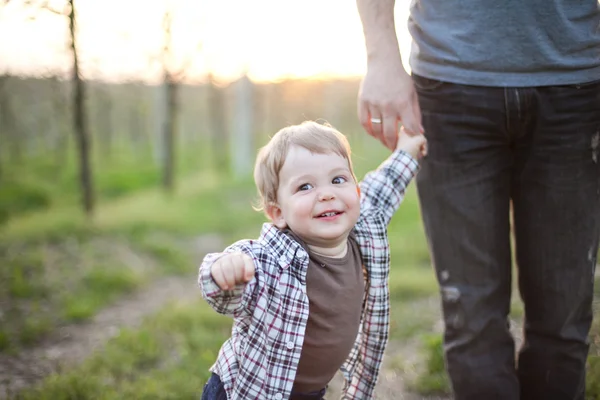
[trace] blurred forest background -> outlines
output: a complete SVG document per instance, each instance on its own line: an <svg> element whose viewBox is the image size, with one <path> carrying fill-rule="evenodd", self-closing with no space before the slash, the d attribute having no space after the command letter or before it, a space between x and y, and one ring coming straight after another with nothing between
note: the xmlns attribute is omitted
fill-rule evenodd
<svg viewBox="0 0 600 400"><path fill-rule="evenodd" d="M212 312L203 301L195 284L198 264L206 252L219 251L235 239L256 237L265 218L250 207L256 195L251 177L256 150L281 127L309 119L326 120L350 138L358 177L377 166L389 153L378 142L366 135L357 121L356 106L359 77L332 76L307 79L254 80L246 73L225 81L209 71L199 80L190 79L194 54L173 58L173 11L167 7L156 29L161 32L157 50L147 62L158 70L153 82L132 78L115 82L89 77L96 64L79 54L77 0L61 1L22 1L32 21L45 14L61 20L65 28L64 53L69 62L62 73L45 70L34 76L0 70L0 398L31 399L197 399L221 344L231 330L231 321ZM405 202L391 224L392 272L390 280L392 311L391 341L377 392L380 399L447 399L449 390L443 362L438 292L423 233L415 190L411 185ZM600 324L594 323L588 373L589 399L600 399ZM523 307L515 290L511 321L518 345ZM340 385L338 377L328 398L333 398ZM0 7L14 6L14 1L3 0ZM201 39L195 51L202 52Z"/></svg>

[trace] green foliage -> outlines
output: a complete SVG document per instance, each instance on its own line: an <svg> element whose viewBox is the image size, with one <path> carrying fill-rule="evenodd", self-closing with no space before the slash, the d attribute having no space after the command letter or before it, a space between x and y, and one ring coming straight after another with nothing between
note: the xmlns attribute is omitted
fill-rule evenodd
<svg viewBox="0 0 600 400"><path fill-rule="evenodd" d="M399 262L390 279L390 296L393 301L408 301L419 298L432 296L438 292L438 288L433 273L430 269L425 269L411 265L404 265Z"/></svg>
<svg viewBox="0 0 600 400"><path fill-rule="evenodd" d="M587 361L586 391L586 399L591 400L600 400L600 356L596 355L590 355Z"/></svg>
<svg viewBox="0 0 600 400"><path fill-rule="evenodd" d="M444 394L450 392L449 381L445 369L443 346L443 341L441 335L426 335L423 337L425 356L425 368L423 372L417 379L415 383L415 388L419 393L427 395L430 394Z"/></svg>
<svg viewBox="0 0 600 400"><path fill-rule="evenodd" d="M182 274L190 272L190 261L186 251L179 246L172 244L153 241L149 240L144 240L139 245L143 250L153 256L159 263L161 270L166 274Z"/></svg>
<svg viewBox="0 0 600 400"><path fill-rule="evenodd" d="M102 172L97 174L97 192L99 197L104 200L116 198L133 193L138 190L158 185L160 182L160 175L158 169L151 164L148 166L140 166L132 168L117 168Z"/></svg>
<svg viewBox="0 0 600 400"><path fill-rule="evenodd" d="M0 264L7 267L0 269L0 304L13 304L13 308L5 310L0 331L0 351L12 351L20 345L33 343L61 323L88 319L125 293L141 288L150 280L162 274L195 274L196 265L190 253L188 239L203 233L218 233L230 241L258 235L264 216L250 208L256 192L251 181L231 183L220 174L207 170L179 178L176 193L166 197L157 186L159 176L147 154L135 159L124 154L113 157L110 164L97 168L95 176L100 200L94 221L86 222L79 210L76 167L68 158L60 170L40 164L27 173L20 171L19 176L38 176L31 186L51 200L40 208L31 208L15 214L0 230ZM22 399L196 399L222 342L230 333L231 321L215 313L200 301L187 305L171 305L147 320L139 329L123 331L81 366L47 378L40 386L18 395ZM444 367L441 336L429 334L438 320L439 304L436 299L437 283L431 266L421 222L416 191L412 183L404 202L391 224L392 268L390 279L390 295L392 303L391 339L404 343L424 336L423 366L412 388L422 393L448 393L449 386ZM599 329L595 323L588 367L588 391L590 398L600 399L600 365L597 354ZM377 165L388 152L384 149L370 151L355 145L356 172L359 177ZM195 157L186 156L186 170L193 171ZM515 302L513 315L521 315L522 311ZM131 265L130 259L141 259L140 265ZM125 248L133 257L121 255ZM52 182L53 186L45 186L42 181Z"/></svg>
<svg viewBox="0 0 600 400"><path fill-rule="evenodd" d="M58 158L56 154L44 154L27 160L10 178L0 180L0 225L9 219L35 211L45 210L52 206L69 207L71 212L80 210L80 201L79 170L72 149L66 149L62 158ZM117 147L109 161L97 155L93 157L92 170L96 195L98 203L123 197L144 189L160 186L161 180L160 169L148 149L140 149L135 155L129 150ZM194 148L185 148L180 151L179 172L192 174L201 163Z"/></svg>
<svg viewBox="0 0 600 400"><path fill-rule="evenodd" d="M31 399L47 400L64 399L120 399L125 398L148 399L197 399L202 387L209 375L208 368L215 360L219 347L230 332L231 320L215 313L202 302L187 305L175 304L166 306L164 310L146 320L138 330L124 330L108 342L106 346L76 369L66 373L49 377L36 387L19 394L18 399L26 400Z"/></svg>
<svg viewBox="0 0 600 400"><path fill-rule="evenodd" d="M10 180L8 181L0 181L1 190L0 191L0 224L4 223L10 218L21 213L28 212L45 208L50 204L50 195L43 187L26 181L16 181Z"/></svg>
<svg viewBox="0 0 600 400"><path fill-rule="evenodd" d="M6 262L0 270L0 280L5 283L9 284L3 287L7 289L10 296L16 298L38 298L43 297L46 293L43 283L43 253L38 249L33 249L25 247L16 248L12 250L11 254L8 254L8 248L0 245L0 260L4 259L11 262Z"/></svg>
<svg viewBox="0 0 600 400"><path fill-rule="evenodd" d="M49 332L53 327L52 321L46 316L42 314L37 314L37 315L26 318L20 329L18 333L18 340L20 344L25 345L29 345L34 343L42 336Z"/></svg>
<svg viewBox="0 0 600 400"><path fill-rule="evenodd" d="M5 349L9 348L10 344L10 340L9 336L7 332L1 329L0 330L0 352L5 350Z"/></svg>
<svg viewBox="0 0 600 400"><path fill-rule="evenodd" d="M53 375L46 379L42 390L32 390L20 393L16 397L17 400L94 400L102 398L103 384L100 379L94 376L87 376L75 373L69 373L64 375Z"/></svg>
<svg viewBox="0 0 600 400"><path fill-rule="evenodd" d="M141 285L142 281L142 277L125 267L116 269L107 269L100 267L95 267L86 274L82 279L78 290L71 291L65 297L63 301L63 318L67 321L79 321L87 319L91 317L100 309L115 300L120 295L130 291Z"/></svg>
<svg viewBox="0 0 600 400"><path fill-rule="evenodd" d="M437 321L439 317L439 303L436 299L428 298L411 299L405 298L398 300L391 289L392 299L390 325L390 338L393 340L399 340L404 343L407 340L419 335L424 332L429 332Z"/></svg>

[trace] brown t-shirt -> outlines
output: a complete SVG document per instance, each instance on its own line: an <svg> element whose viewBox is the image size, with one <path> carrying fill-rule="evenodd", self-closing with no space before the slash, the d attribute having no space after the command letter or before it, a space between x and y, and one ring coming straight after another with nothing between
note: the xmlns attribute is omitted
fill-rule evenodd
<svg viewBox="0 0 600 400"><path fill-rule="evenodd" d="M308 248L296 235L288 231L287 233L302 245L310 256L306 279L309 302L309 314L304 341L293 390L299 392L309 392L323 389L331 380L348 356L357 336L360 320L365 287L360 250L356 241L351 235L348 240L348 250L345 256L341 258L326 257L314 254Z"/></svg>

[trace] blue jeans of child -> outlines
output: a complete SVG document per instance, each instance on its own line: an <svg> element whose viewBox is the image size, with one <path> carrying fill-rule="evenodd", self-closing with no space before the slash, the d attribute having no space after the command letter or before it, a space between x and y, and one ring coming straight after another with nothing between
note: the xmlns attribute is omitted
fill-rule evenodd
<svg viewBox="0 0 600 400"><path fill-rule="evenodd" d="M204 387L202 395L201 400L227 400L226 394L222 383L218 375L213 373ZM325 394L326 390L322 389L323 390L307 393L299 393L293 392L289 400L322 400Z"/></svg>
<svg viewBox="0 0 600 400"><path fill-rule="evenodd" d="M587 338L592 320L593 285L600 226L600 81L579 85L518 88L484 87L455 84L413 76L419 98L429 149L417 179L422 216L441 293L445 326L444 345L448 372L456 399L584 400L585 367L588 350ZM511 302L511 214L520 294L525 306L524 341L516 361L514 342L509 330L508 316Z"/></svg>

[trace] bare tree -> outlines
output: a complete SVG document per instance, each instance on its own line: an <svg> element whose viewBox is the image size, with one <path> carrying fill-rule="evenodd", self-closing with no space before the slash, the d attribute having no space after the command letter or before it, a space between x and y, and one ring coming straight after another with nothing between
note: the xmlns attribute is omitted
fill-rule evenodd
<svg viewBox="0 0 600 400"><path fill-rule="evenodd" d="M162 184L164 189L168 192L172 192L174 188L175 140L175 132L177 132L177 114L178 110L177 93L178 89L177 85L177 81L179 73L171 71L171 66L169 65L173 58L172 49L172 22L173 16L171 10L167 10L164 15L163 21L164 39L162 53L162 76L161 97L163 109L163 118L161 126L161 140L160 144L162 167Z"/></svg>
<svg viewBox="0 0 600 400"><path fill-rule="evenodd" d="M230 141L231 163L233 175L234 179L240 179L248 176L248 172L252 170L252 163L254 123L253 119L254 111L254 87L252 82L245 73L235 84L235 115L234 124L232 132L232 140Z"/></svg>
<svg viewBox="0 0 600 400"><path fill-rule="evenodd" d="M161 110L159 114L161 118L159 148L159 159L161 163L162 175L162 187L169 193L173 192L175 184L174 182L176 155L175 152L175 145L179 111L179 84L185 77L187 72L193 61L195 55L191 55L179 66L175 66L176 63L173 48L172 28L173 24L173 9L167 9L164 14L163 21L164 40L160 57L162 72L162 83L159 89ZM200 49L200 43L199 43L196 50Z"/></svg>
<svg viewBox="0 0 600 400"><path fill-rule="evenodd" d="M91 145L90 141L87 117L85 107L86 95L85 84L80 74L79 61L79 54L77 48L77 22L75 0L68 0L64 5L63 10L57 10L49 5L48 0L36 3L32 0L27 0L24 4L34 10L39 8L63 17L68 17L70 42L69 47L72 57L72 71L73 93L72 101L73 111L73 129L78 152L80 188L82 196L82 206L87 216L92 217L94 209L94 189L92 171L90 159L90 149ZM35 19L34 14L29 19Z"/></svg>
<svg viewBox="0 0 600 400"><path fill-rule="evenodd" d="M84 210L88 216L92 216L94 209L94 200L93 181L90 158L90 149L89 132L85 107L85 85L80 76L79 63L76 42L76 27L77 29L76 17L75 0L68 0L70 8L69 16L69 23L72 55L73 59L72 79L74 84L74 95L73 99L74 117L73 123L79 157L79 172L80 184L82 192Z"/></svg>
<svg viewBox="0 0 600 400"><path fill-rule="evenodd" d="M22 151L18 133L16 131L16 122L7 88L7 84L9 77L8 75L0 75L0 149L4 149L8 148L11 159L9 162L14 163L19 163L22 154ZM0 156L4 157L4 153L0 152ZM3 165L2 160L0 160L0 167ZM0 171L0 180L2 177L2 171Z"/></svg>
<svg viewBox="0 0 600 400"><path fill-rule="evenodd" d="M222 89L216 85L213 75L209 73L208 78L208 90L207 103L210 135L212 159L217 171L227 171L228 167L227 144L227 129L225 119L225 97Z"/></svg>

